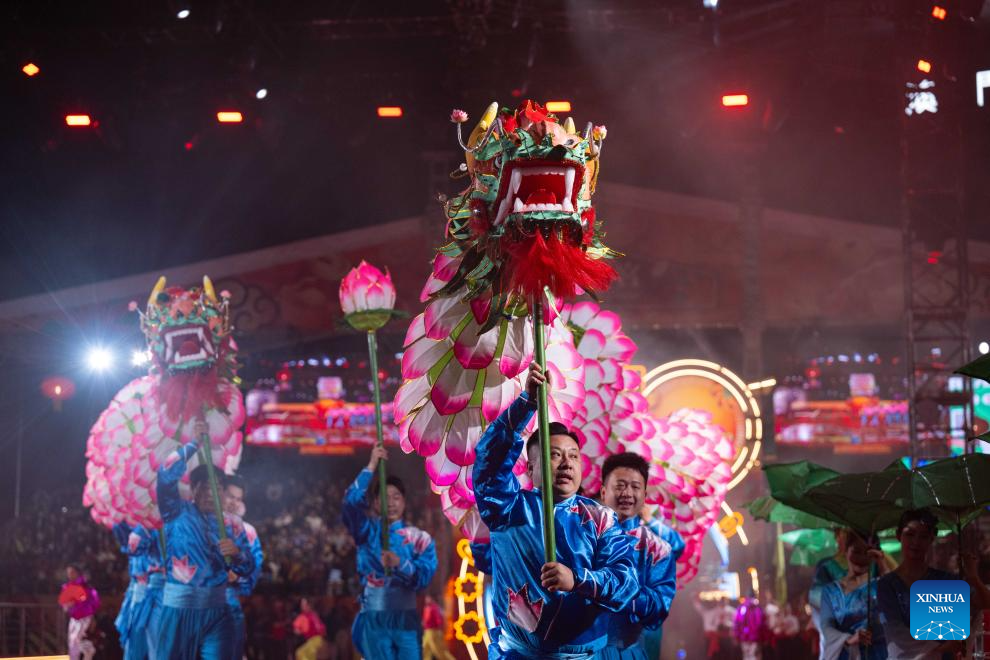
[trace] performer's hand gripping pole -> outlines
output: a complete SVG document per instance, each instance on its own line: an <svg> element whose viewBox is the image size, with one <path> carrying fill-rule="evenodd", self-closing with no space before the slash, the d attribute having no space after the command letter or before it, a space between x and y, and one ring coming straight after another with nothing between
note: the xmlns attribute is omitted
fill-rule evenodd
<svg viewBox="0 0 990 660"><path fill-rule="evenodd" d="M541 450L541 466L542 482L540 486L543 506L543 521L545 562L556 562L555 530L554 523L553 476L549 431L549 418L547 396L547 381L538 388L537 399L538 430ZM532 305L534 334L534 358L546 377L545 328L543 318L543 307L542 296L534 300Z"/></svg>
<svg viewBox="0 0 990 660"><path fill-rule="evenodd" d="M375 410L376 432L377 443L379 447L383 446L383 433L382 414L377 352L376 330L369 330L367 334L368 338L369 362L370 366ZM383 459L378 462L377 473L379 488L379 501L381 524L382 551L389 551L389 524L387 510L386 461Z"/></svg>

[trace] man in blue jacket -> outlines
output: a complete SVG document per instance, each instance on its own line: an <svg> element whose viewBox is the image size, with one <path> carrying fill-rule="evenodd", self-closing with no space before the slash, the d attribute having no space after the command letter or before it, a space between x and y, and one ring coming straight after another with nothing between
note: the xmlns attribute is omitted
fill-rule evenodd
<svg viewBox="0 0 990 660"><path fill-rule="evenodd" d="M427 588L437 568L437 558L434 542L428 533L404 522L405 500L404 484L392 475L386 482L389 550L383 550L381 518L368 513L378 507L368 507L367 491L380 460L388 458L384 447L376 446L367 467L360 472L345 494L342 519L357 545L357 567L363 587L361 609L352 626L352 640L366 660L417 659L421 657L421 620L416 607L416 593ZM376 488L372 498L378 503Z"/></svg>
<svg viewBox="0 0 990 660"><path fill-rule="evenodd" d="M639 590L633 559L633 546L618 527L615 513L594 500L578 495L582 474L580 449L577 439L561 424L551 424L550 437L557 561L545 562L542 526L542 501L539 491L523 491L512 469L524 446L522 434L534 413L538 387L547 380L536 363L530 367L525 390L486 430L477 447L473 475L474 490L481 517L490 529L493 567L494 610L500 629L498 641L489 647L489 658L525 659L564 658L571 660L589 658L606 644L609 615L626 607ZM533 482L540 485L542 478L539 441L536 433L525 443Z"/></svg>
<svg viewBox="0 0 990 660"><path fill-rule="evenodd" d="M677 532L655 520L643 521L641 514L645 499L650 465L638 454L626 452L609 456L602 466L602 502L618 513L619 527L633 544L639 587L639 591L626 608L611 617L608 644L597 656L605 659L646 660L644 629L651 630L659 629L669 613L676 589L676 554L672 547L676 542L681 552L685 544Z"/></svg>
<svg viewBox="0 0 990 660"><path fill-rule="evenodd" d="M159 624L159 638L156 650L157 657L172 660L229 660L233 652L234 622L225 596L229 570L242 577L249 577L256 567L243 524L238 517L225 513L226 538L221 539L205 465L197 467L189 476L194 501L185 501L179 493L179 482L187 468L187 461L198 451L197 443L191 442L178 448L166 461L158 472L157 498L164 525L166 544L166 580ZM197 425L197 437L208 430ZM223 473L218 470L216 474L222 485Z"/></svg>
<svg viewBox="0 0 990 660"><path fill-rule="evenodd" d="M243 525L255 566L254 571L247 577L238 576L232 571L228 573L228 583L226 592L227 600L234 622L234 639L232 660L242 660L244 656L246 637L245 619L240 598L250 596L258 582L263 566L263 552L259 536L255 528L247 522L242 520ZM242 519L246 512L244 482L236 475L226 477L222 497L224 511Z"/></svg>
<svg viewBox="0 0 990 660"><path fill-rule="evenodd" d="M120 546L120 551L128 557L130 581L115 624L124 653L124 660L144 660L150 657L155 660L154 648L157 641L157 609L161 604L164 577L158 532L138 525L133 528L122 522L113 527L113 532Z"/></svg>

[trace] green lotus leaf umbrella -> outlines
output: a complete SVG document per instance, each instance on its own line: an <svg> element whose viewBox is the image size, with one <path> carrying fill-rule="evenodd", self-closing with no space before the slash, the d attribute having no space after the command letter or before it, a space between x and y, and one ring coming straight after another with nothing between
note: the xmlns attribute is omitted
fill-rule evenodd
<svg viewBox="0 0 990 660"><path fill-rule="evenodd" d="M766 496L755 499L744 506L755 519L775 523L789 524L804 529L830 529L840 527L837 523L804 512L782 503L770 496Z"/></svg>

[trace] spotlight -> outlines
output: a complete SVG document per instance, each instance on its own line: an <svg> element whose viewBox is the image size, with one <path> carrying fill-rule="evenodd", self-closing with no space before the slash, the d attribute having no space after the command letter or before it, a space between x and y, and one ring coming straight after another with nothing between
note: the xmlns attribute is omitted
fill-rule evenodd
<svg viewBox="0 0 990 660"><path fill-rule="evenodd" d="M178 19L182 20L188 18L190 14L190 10L187 8L183 8L178 11L176 15Z"/></svg>
<svg viewBox="0 0 990 660"><path fill-rule="evenodd" d="M74 127L86 127L91 126L92 122L91 117L86 114L71 114L65 116L65 122L67 126Z"/></svg>
<svg viewBox="0 0 990 660"><path fill-rule="evenodd" d="M916 66L917 66L918 71L925 73L929 73L932 68L931 62L923 59L919 59Z"/></svg>
<svg viewBox="0 0 990 660"><path fill-rule="evenodd" d="M945 8L938 5L934 5L932 11L932 17L938 20L945 20L947 13Z"/></svg>
<svg viewBox="0 0 990 660"><path fill-rule="evenodd" d="M147 350L136 349L132 351L131 360L131 365L137 367L144 366L150 362L150 356Z"/></svg>
<svg viewBox="0 0 990 660"><path fill-rule="evenodd" d="M571 103L568 101L559 101L548 101L546 104L546 108L548 112L561 113L566 113L571 112Z"/></svg>
<svg viewBox="0 0 990 660"><path fill-rule="evenodd" d="M40 68L35 64L33 62L29 62L22 67L22 72L29 77L33 77L40 72Z"/></svg>
<svg viewBox="0 0 990 660"><path fill-rule="evenodd" d="M93 347L88 350L86 357L86 362L89 369L95 372L103 372L109 370L113 365L114 359L111 351L104 347Z"/></svg>
<svg viewBox="0 0 990 660"><path fill-rule="evenodd" d="M978 348L979 352L984 355L990 353L990 345L987 341L979 342Z"/></svg>
<svg viewBox="0 0 990 660"><path fill-rule="evenodd" d="M738 107L747 106L749 103L749 99L747 94L730 94L722 96L722 103L723 107Z"/></svg>
<svg viewBox="0 0 990 660"><path fill-rule="evenodd" d="M261 88L257 90L255 95L257 100L262 100L266 98L268 94L268 90L265 88Z"/></svg>
<svg viewBox="0 0 990 660"><path fill-rule="evenodd" d="M401 106L379 106L377 109L377 116L380 118L401 118L403 115L403 110Z"/></svg>
<svg viewBox="0 0 990 660"><path fill-rule="evenodd" d="M243 116L241 112L237 111L219 111L216 116L219 123L241 123L243 120Z"/></svg>

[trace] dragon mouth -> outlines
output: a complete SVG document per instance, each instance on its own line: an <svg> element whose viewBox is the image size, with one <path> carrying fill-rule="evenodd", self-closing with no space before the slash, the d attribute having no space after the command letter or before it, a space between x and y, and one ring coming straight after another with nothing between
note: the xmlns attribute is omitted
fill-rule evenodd
<svg viewBox="0 0 990 660"><path fill-rule="evenodd" d="M502 171L498 197L496 201L498 211L496 217L495 226L502 224L510 214L514 214L550 211L565 213L575 213L577 205L577 195L583 176L583 166L574 162L559 160L523 160L509 162Z"/></svg>
<svg viewBox="0 0 990 660"><path fill-rule="evenodd" d="M201 325L187 325L168 328L163 331L162 335L165 345L165 362L167 366L177 367L193 362L198 362L214 357L215 353L211 342L206 334L206 327Z"/></svg>

